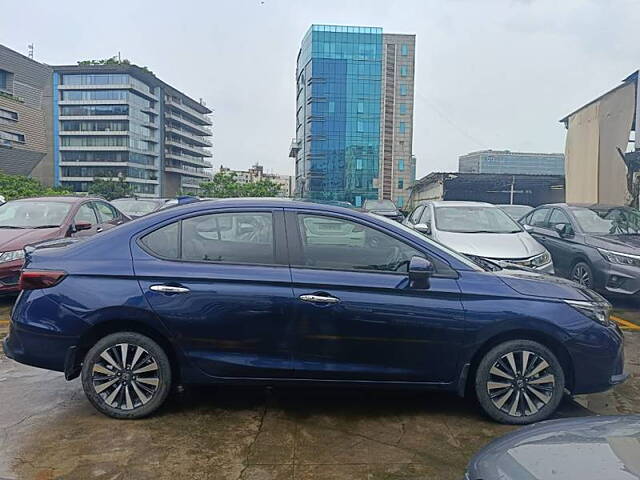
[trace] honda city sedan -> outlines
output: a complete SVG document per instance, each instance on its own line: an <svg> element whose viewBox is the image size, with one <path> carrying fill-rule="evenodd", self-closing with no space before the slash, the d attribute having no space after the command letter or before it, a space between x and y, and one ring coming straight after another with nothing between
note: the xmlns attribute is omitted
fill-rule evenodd
<svg viewBox="0 0 640 480"><path fill-rule="evenodd" d="M137 418L150 414L162 405L174 384L325 385L368 387L422 388L476 395L484 412L499 422L525 424L545 419L555 411L565 392L580 394L604 391L623 381L623 334L609 318L609 305L601 296L575 283L522 270L483 269L465 257L392 220L339 207L279 199L225 199L184 204L126 223L85 241L58 248L28 247L20 282L22 292L14 308L3 351L17 362L66 373L67 380L80 376L87 398L100 412L115 418Z"/></svg>

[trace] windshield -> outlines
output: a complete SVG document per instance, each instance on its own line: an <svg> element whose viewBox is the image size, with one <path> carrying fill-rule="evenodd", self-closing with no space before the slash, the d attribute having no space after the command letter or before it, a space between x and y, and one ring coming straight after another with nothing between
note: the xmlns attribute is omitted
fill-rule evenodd
<svg viewBox="0 0 640 480"><path fill-rule="evenodd" d="M498 207L501 209L508 215L513 219L517 221L533 209L532 207L523 205L506 205Z"/></svg>
<svg viewBox="0 0 640 480"><path fill-rule="evenodd" d="M391 210L395 210L396 208L395 204L390 200L365 200L363 207L369 210L378 209Z"/></svg>
<svg viewBox="0 0 640 480"><path fill-rule="evenodd" d="M152 212L156 210L158 206L156 202L149 200L128 200L124 199L122 200L115 200L111 202L114 205L120 210L127 215L142 216Z"/></svg>
<svg viewBox="0 0 640 480"><path fill-rule="evenodd" d="M11 201L0 206L0 228L51 228L58 227L62 224L68 213L71 207L71 203L50 201Z"/></svg>
<svg viewBox="0 0 640 480"><path fill-rule="evenodd" d="M434 249L440 250L453 257L460 262L477 271L486 270L481 267L470 259L463 255L438 242L435 241L400 223L391 219L381 216L376 216L376 219L384 222L399 228L411 236L433 245Z"/></svg>
<svg viewBox="0 0 640 480"><path fill-rule="evenodd" d="M521 227L500 208L487 206L444 206L435 208L435 220L437 230L449 232L464 233L496 233L500 234L515 233L522 231Z"/></svg>
<svg viewBox="0 0 640 480"><path fill-rule="evenodd" d="M605 235L612 234L640 234L640 211L627 207L623 208L595 209L583 207L572 207L572 211L580 227L585 233Z"/></svg>

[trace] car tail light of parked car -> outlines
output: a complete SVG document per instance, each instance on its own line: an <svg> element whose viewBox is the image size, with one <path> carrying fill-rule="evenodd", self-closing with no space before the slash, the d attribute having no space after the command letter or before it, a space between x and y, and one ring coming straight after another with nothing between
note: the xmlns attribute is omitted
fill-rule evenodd
<svg viewBox="0 0 640 480"><path fill-rule="evenodd" d="M44 271L32 270L26 270L21 272L19 280L19 288L22 290L29 290L49 288L59 283L66 276L66 272L62 271L42 270Z"/></svg>

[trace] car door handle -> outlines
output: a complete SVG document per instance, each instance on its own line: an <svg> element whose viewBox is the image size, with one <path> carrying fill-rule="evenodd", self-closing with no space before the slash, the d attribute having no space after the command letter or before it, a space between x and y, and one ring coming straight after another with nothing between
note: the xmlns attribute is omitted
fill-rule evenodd
<svg viewBox="0 0 640 480"><path fill-rule="evenodd" d="M190 292L190 289L185 287L180 286L168 285L150 285L149 289L156 292L167 293L172 293L176 294L181 293L186 293Z"/></svg>
<svg viewBox="0 0 640 480"><path fill-rule="evenodd" d="M103 231L103 228L102 227L98 227L96 230L97 233L99 233Z"/></svg>
<svg viewBox="0 0 640 480"><path fill-rule="evenodd" d="M339 303L341 299L331 296L322 295L314 294L306 294L300 295L299 299L306 302L315 303L319 303L332 304Z"/></svg>

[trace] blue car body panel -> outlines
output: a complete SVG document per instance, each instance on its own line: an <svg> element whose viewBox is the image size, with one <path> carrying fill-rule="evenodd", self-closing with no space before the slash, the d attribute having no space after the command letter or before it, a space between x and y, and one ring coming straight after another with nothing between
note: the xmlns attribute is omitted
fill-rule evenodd
<svg viewBox="0 0 640 480"><path fill-rule="evenodd" d="M435 244L381 218L337 207L279 200L249 199L196 202L163 210L122 225L87 240L66 247L36 250L28 255L25 269L66 271L67 277L54 287L23 292L14 310L5 352L20 362L60 371L68 367L70 349L88 347L81 342L92 331L115 322L155 333L170 345L183 381L195 383L220 382L325 382L416 385L460 391L470 365L481 351L495 339L514 334L551 341L571 373L567 384L575 394L605 390L622 377L622 335L616 327L598 324L565 303L563 299L593 301L593 294L572 284L524 272L481 272ZM300 212L341 217L378 229L424 252L428 257L446 266L446 274L434 274L427 290L410 288L407 274L369 271L342 271L290 266L290 255L295 255L295 235L284 217ZM276 265L246 265L165 260L148 253L138 240L147 233L182 218L207 213L238 210L271 211L275 218ZM329 305L301 302L298 296L319 293L337 297L341 302ZM155 284L175 284L190 289L188 294L176 295L150 290Z"/></svg>

